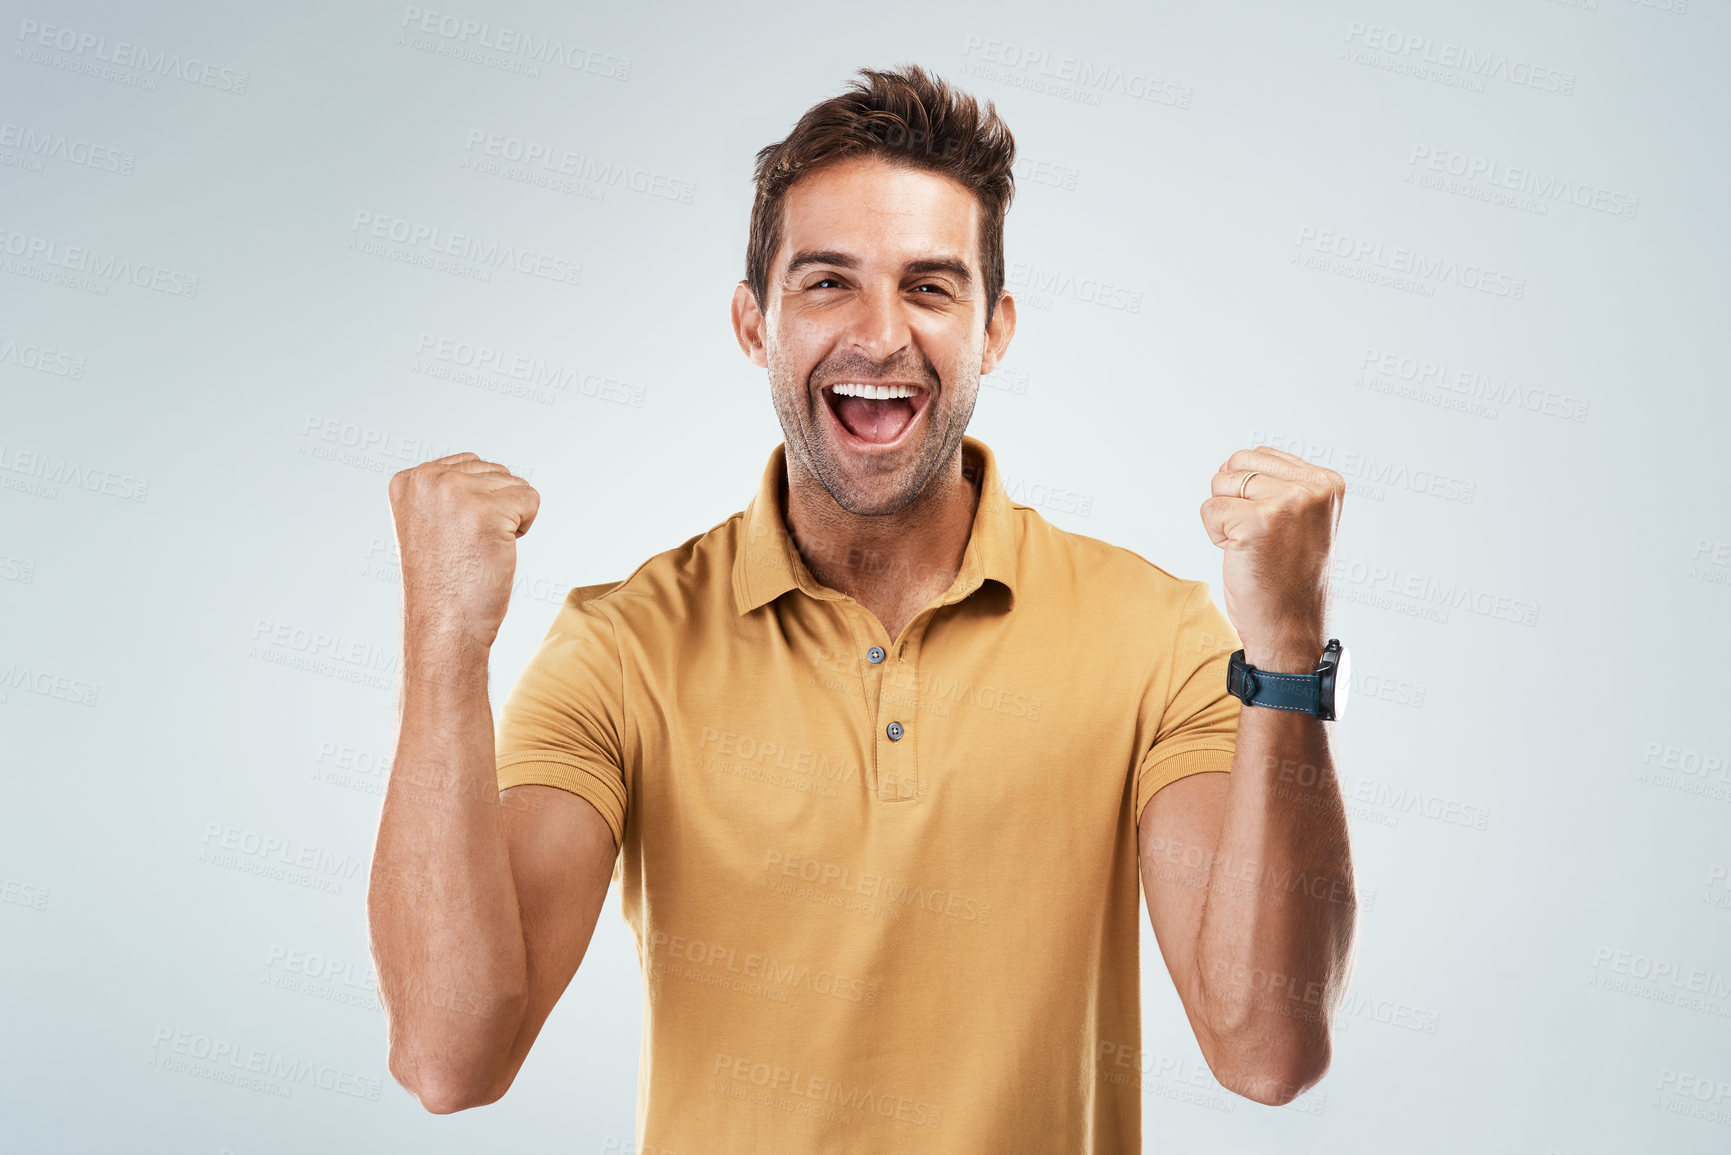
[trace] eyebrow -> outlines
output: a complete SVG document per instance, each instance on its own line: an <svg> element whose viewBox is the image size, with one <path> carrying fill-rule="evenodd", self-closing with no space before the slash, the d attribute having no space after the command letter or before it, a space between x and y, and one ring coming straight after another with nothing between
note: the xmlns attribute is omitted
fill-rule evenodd
<svg viewBox="0 0 1731 1155"><path fill-rule="evenodd" d="M857 269L861 263L857 258L837 250L804 250L791 257L783 276L790 276L799 269L814 265L825 265L846 269ZM921 275L933 273L947 273L955 277L964 285L972 285L972 275L966 264L953 258L933 257L909 261L904 266L904 272L911 275Z"/></svg>

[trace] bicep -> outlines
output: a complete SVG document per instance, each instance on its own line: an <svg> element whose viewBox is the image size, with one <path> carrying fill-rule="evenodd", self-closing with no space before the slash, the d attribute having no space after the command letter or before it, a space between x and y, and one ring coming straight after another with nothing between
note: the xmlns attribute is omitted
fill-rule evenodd
<svg viewBox="0 0 1731 1155"><path fill-rule="evenodd" d="M1139 864L1147 909L1162 956L1200 1043L1206 1044L1199 1016L1199 976L1196 971L1198 935L1212 867L1226 811L1230 774L1218 771L1202 771L1185 775L1159 789L1148 802L1138 825Z"/></svg>
<svg viewBox="0 0 1731 1155"><path fill-rule="evenodd" d="M542 784L522 784L501 791L507 847L525 943L528 995L522 1026L508 1058L506 1078L514 1078L551 1010L574 976L586 952L607 893L618 851L609 824L590 802L570 791Z"/></svg>

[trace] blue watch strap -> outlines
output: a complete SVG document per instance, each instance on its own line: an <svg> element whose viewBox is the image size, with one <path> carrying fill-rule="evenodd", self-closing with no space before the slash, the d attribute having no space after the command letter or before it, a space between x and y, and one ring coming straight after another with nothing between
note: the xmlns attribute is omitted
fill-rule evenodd
<svg viewBox="0 0 1731 1155"><path fill-rule="evenodd" d="M1321 676L1317 674L1286 674L1258 670L1246 664L1243 649L1232 654L1229 664L1228 690L1247 704L1320 716Z"/></svg>

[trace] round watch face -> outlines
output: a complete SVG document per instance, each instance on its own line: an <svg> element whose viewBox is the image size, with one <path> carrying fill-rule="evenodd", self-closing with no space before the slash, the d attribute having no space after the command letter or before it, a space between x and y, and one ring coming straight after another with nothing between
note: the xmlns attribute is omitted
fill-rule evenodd
<svg viewBox="0 0 1731 1155"><path fill-rule="evenodd" d="M1343 645L1338 655L1332 693L1334 718L1338 720L1343 717L1350 695L1351 675L1349 650Z"/></svg>

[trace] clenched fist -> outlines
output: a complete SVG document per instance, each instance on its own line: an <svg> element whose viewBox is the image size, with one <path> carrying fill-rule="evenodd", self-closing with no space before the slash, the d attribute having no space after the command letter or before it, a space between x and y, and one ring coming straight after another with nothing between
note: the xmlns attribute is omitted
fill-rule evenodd
<svg viewBox="0 0 1731 1155"><path fill-rule="evenodd" d="M392 476L388 489L402 564L405 630L417 636L492 646L507 610L515 572L517 539L530 529L539 507L539 492L505 467L467 451L420 464Z"/></svg>
<svg viewBox="0 0 1731 1155"><path fill-rule="evenodd" d="M1211 540L1224 551L1223 584L1225 610L1243 643L1249 665L1284 673L1310 673L1323 650L1330 559L1346 490L1342 475L1269 445L1234 451L1211 480L1211 496L1201 504L1200 514Z"/></svg>

